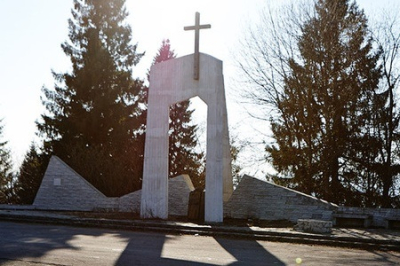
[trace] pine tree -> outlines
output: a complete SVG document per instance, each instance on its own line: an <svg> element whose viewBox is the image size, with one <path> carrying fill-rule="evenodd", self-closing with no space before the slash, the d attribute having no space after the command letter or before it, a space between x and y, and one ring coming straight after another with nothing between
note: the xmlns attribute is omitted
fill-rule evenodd
<svg viewBox="0 0 400 266"><path fill-rule="evenodd" d="M356 187L358 175L363 170L357 169L352 157L363 151L353 143L364 137L365 132L371 113L367 111L372 103L380 76L380 71L377 65L378 55L372 53L372 41L367 32L367 21L363 12L359 10L355 3L349 4L349 0L318 0L315 6L315 16L305 23L298 45L301 54L300 58L293 58L289 61L290 71L289 76L285 81L284 92L278 103L280 118L272 120L272 130L278 145L268 147L275 167L282 173L289 174L291 178L287 181L291 186L304 192L318 196L332 202L352 204L358 193Z"/></svg>
<svg viewBox="0 0 400 266"><path fill-rule="evenodd" d="M0 120L0 204L3 203L8 203L9 199L11 196L11 190L13 178L12 173L12 167L11 156L10 152L7 148L7 141L3 141L1 140L3 135L3 125L1 124L2 120Z"/></svg>
<svg viewBox="0 0 400 266"><path fill-rule="evenodd" d="M40 186L46 170L47 166L46 162L49 160L45 153L39 154L34 144L32 143L29 150L25 156L18 173L18 180L16 186L16 194L19 204L32 204L34 201L37 192Z"/></svg>
<svg viewBox="0 0 400 266"><path fill-rule="evenodd" d="M143 133L145 121L140 103L143 97L143 81L132 79L132 67L138 63L142 55L136 52L137 46L131 44L132 29L124 21L128 15L124 6L125 0L74 0L74 7L72 11L72 17L69 21L69 40L62 44L63 51L70 58L72 65L72 73L53 73L56 82L54 90L43 88L44 96L43 102L48 112L42 115L42 121L37 124L40 133L45 137L45 147L49 152L57 155L84 177L104 193L109 196L118 196L139 189L141 180L144 148Z"/></svg>
<svg viewBox="0 0 400 266"><path fill-rule="evenodd" d="M174 177L181 174L188 174L190 177L195 187L204 187L204 176L205 178L204 168L202 164L204 160L204 154L195 150L198 144L196 136L197 126L192 124L192 114L194 110L190 110L190 100L186 100L170 107L169 143L169 176ZM171 48L169 40L163 40L162 45L159 50L153 61L153 65L177 57Z"/></svg>

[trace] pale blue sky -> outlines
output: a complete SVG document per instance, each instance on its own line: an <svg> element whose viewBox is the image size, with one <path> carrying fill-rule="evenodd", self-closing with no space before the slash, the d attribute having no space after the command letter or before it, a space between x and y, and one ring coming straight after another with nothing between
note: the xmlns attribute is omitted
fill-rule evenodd
<svg viewBox="0 0 400 266"><path fill-rule="evenodd" d="M70 17L70 10L72 6L72 0L0 0L0 118L4 127L4 140L8 140L15 164L19 164L23 158L30 144L35 138L36 127L35 122L43 111L40 99L42 85L52 88L53 80L51 74L51 69L60 72L66 72L69 67L69 62L60 48L60 44L68 38L68 26L67 21ZM138 43L138 52L146 51L146 55L133 71L135 75L143 78L148 69L155 54L164 38L169 38L176 53L180 56L193 53L193 33L183 31L183 27L194 24L194 13L198 10L201 14L201 23L213 24L211 29L202 31L201 38L200 50L224 61L224 72L228 101L228 111L235 111L234 115L229 115L231 125L244 122L244 115L241 119L238 114L245 114L244 110L230 98L231 80L235 74L235 65L231 55L238 48L238 41L249 24L257 18L260 9L266 2L277 3L288 2L284 0L168 0L127 0L126 4L130 15L127 22L131 25L134 43ZM358 0L357 2L368 14L385 6L400 2L400 0Z"/></svg>

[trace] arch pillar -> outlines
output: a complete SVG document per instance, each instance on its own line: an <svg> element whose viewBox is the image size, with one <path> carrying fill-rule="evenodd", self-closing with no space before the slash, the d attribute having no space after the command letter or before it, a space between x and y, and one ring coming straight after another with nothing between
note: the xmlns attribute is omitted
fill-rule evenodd
<svg viewBox="0 0 400 266"><path fill-rule="evenodd" d="M198 96L208 105L207 120L207 142L205 210L205 222L223 222L223 202L228 200L233 191L233 184L232 180L229 136L227 120L227 112L222 67L222 61L208 55L200 53L200 75L198 80L193 80L193 55L186 56L162 62L153 66L150 71L150 81L147 120L143 179L141 201L141 218L155 218L168 219L168 156L169 138L168 134L169 126L169 107L173 104Z"/></svg>

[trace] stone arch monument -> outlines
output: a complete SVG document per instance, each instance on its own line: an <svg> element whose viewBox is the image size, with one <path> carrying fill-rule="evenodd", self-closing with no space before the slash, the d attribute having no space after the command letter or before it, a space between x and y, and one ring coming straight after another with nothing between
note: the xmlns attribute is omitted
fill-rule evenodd
<svg viewBox="0 0 400 266"><path fill-rule="evenodd" d="M209 28L208 25L199 25L199 14L196 12L196 25L185 29L194 29L196 33L195 50L194 54L181 57L156 64L150 69L150 82L149 91L143 179L141 201L141 218L168 218L168 184L169 134L169 107L174 104L198 96L208 105L207 120L207 144L205 208L205 222L223 222L223 202L228 200L233 191L231 168L230 148L227 118L227 113L222 66L222 61L206 54L198 53L198 31L202 28Z"/></svg>

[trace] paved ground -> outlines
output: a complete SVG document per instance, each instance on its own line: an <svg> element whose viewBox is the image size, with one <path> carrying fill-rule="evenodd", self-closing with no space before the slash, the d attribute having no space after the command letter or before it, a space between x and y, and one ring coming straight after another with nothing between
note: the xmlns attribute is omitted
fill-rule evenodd
<svg viewBox="0 0 400 266"><path fill-rule="evenodd" d="M0 221L0 265L20 265L24 266L43 265L186 265L296 265L296 258L302 258L302 265L400 265L400 252L390 251L369 251L365 250L312 245L272 242L260 240L242 239L236 239L214 236L179 235L164 233L136 232L103 228L89 228L47 224L41 224L21 223Z"/></svg>
<svg viewBox="0 0 400 266"><path fill-rule="evenodd" d="M66 213L11 209L0 209L0 220L9 221L18 221L34 223L43 223L63 225L68 225L122 229L140 231L147 231L168 233L225 237L230 237L283 242L324 245L365 249L400 251L400 231L387 230L383 229L352 229L334 228L332 234L313 234L294 231L292 228L262 228L254 226L253 227L217 225L213 226L182 222L138 220L122 220L91 218L84 218Z"/></svg>

